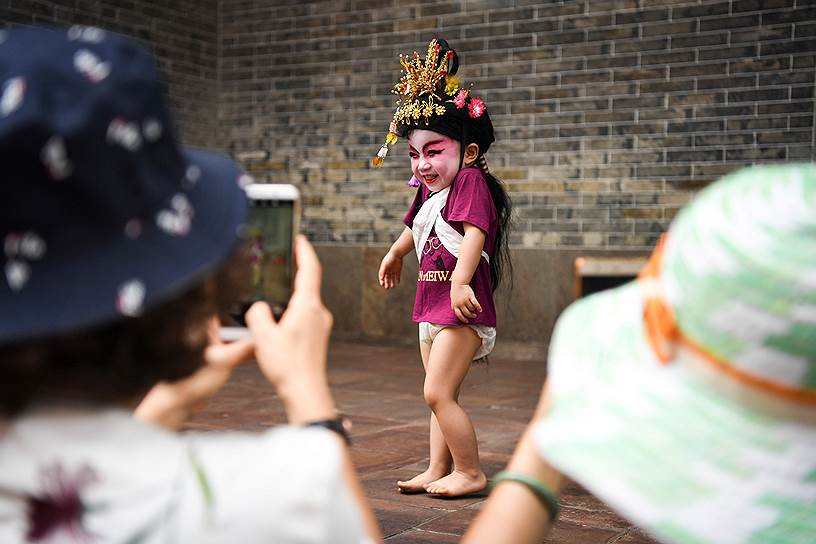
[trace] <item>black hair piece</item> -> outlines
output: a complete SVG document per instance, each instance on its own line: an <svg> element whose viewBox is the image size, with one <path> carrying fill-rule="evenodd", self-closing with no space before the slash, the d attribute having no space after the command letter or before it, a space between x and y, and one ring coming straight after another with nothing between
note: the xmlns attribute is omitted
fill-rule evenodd
<svg viewBox="0 0 816 544"><path fill-rule="evenodd" d="M495 253L489 264L490 271L493 282L493 292L497 289L505 276L509 279L509 289L512 290L513 282L513 268L509 248L509 233L512 227L512 202L502 182L490 172L485 173L488 187L497 212L498 220L498 225L495 242Z"/></svg>
<svg viewBox="0 0 816 544"><path fill-rule="evenodd" d="M446 71L448 75L455 75L458 70L459 64L459 60L458 53L450 47L447 41L441 38L434 38L440 47L438 62L442 62L443 59L447 59L447 53L452 50L453 56L451 59L447 60L448 64ZM443 88L445 84L444 79L440 82Z"/></svg>

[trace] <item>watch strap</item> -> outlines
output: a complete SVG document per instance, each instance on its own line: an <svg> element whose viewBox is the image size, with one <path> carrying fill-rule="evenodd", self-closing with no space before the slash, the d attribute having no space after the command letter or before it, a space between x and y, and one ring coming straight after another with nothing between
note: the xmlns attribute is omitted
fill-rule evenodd
<svg viewBox="0 0 816 544"><path fill-rule="evenodd" d="M346 417L340 416L332 419L318 420L310 422L304 424L305 427L321 427L334 432L341 436L347 445L351 446L351 439L349 434L350 422Z"/></svg>

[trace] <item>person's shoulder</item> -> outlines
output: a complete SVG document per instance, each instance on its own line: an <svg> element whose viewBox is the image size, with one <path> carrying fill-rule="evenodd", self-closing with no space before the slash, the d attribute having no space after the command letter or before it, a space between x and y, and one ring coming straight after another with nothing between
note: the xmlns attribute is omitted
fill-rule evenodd
<svg viewBox="0 0 816 544"><path fill-rule="evenodd" d="M206 542L223 542L223 529L229 528L230 541L244 542L264 540L271 541L326 542L326 534L336 530L361 531L353 520L338 521L337 510L338 495L344 493L341 444L332 432L322 428L283 426L259 434L239 432L221 433L197 433L187 439L191 442L191 462L186 473L187 511L196 514L208 508L213 519L220 520L219 528L208 531ZM200 531L200 515L187 516L191 532Z"/></svg>
<svg viewBox="0 0 816 544"><path fill-rule="evenodd" d="M308 471L319 477L327 477L338 469L340 462L340 452L339 445L331 433L323 429L286 426L281 426L259 434L233 432L229 433L198 433L190 437L196 453L209 460L212 467L253 470L252 464L256 463L268 466L286 467L287 471Z"/></svg>
<svg viewBox="0 0 816 544"><path fill-rule="evenodd" d="M466 167L459 171L452 185L452 193L457 194L469 194L478 193L483 189L488 190L487 179L483 171L476 167Z"/></svg>
<svg viewBox="0 0 816 544"><path fill-rule="evenodd" d="M480 183L485 184L487 183L487 179L483 171L477 167L472 166L461 169L457 175L456 179L463 184L472 183Z"/></svg>
<svg viewBox="0 0 816 544"><path fill-rule="evenodd" d="M279 443L288 443L293 446L302 445L308 445L315 443L331 442L332 433L325 433L313 427L302 427L290 425L280 425L259 433L254 433L238 431L214 432L195 432L188 435L193 443L212 448L231 447L241 448L264 447L270 447L275 446Z"/></svg>

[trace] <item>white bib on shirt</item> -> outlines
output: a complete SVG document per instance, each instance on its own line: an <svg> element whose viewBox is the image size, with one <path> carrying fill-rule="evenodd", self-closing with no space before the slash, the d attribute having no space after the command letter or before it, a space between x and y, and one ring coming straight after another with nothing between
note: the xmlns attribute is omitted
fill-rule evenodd
<svg viewBox="0 0 816 544"><path fill-rule="evenodd" d="M445 206L450 189L450 186L430 196L422 206L413 220L412 231L418 261L421 261L422 251L432 231L434 231L443 246L458 259L462 242L464 237L443 219L441 213ZM489 255L483 250L480 255L489 263Z"/></svg>

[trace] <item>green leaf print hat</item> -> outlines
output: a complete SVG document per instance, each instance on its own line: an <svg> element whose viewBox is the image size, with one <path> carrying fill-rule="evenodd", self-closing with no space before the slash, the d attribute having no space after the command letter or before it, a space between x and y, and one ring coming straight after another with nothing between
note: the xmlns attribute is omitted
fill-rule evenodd
<svg viewBox="0 0 816 544"><path fill-rule="evenodd" d="M553 407L535 428L536 442L542 457L664 543L816 543L816 164L795 164L753 167L732 174L706 188L678 216L636 282L583 299L566 310L557 323L550 350L548 387Z"/></svg>

